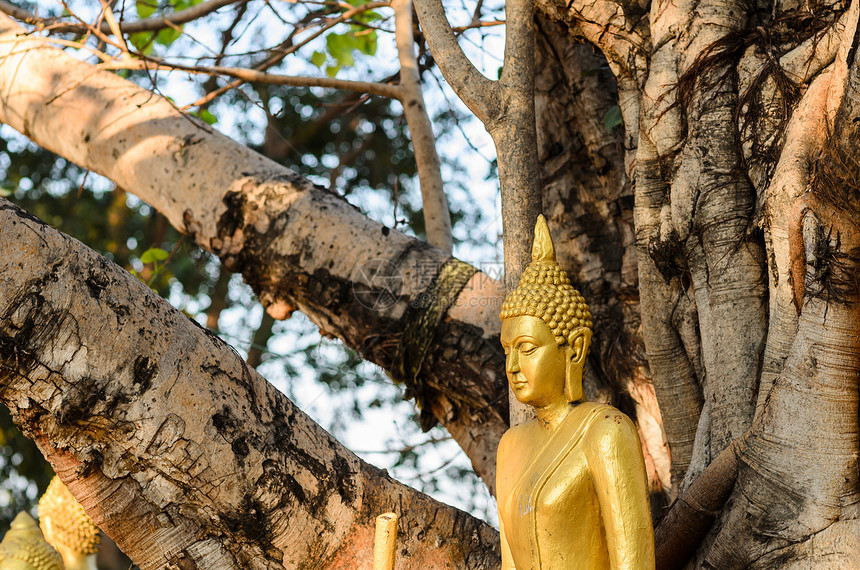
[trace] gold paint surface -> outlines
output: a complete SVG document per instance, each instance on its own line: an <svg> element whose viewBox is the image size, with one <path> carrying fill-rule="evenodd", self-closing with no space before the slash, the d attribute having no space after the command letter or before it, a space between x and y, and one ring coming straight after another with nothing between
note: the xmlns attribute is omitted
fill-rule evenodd
<svg viewBox="0 0 860 570"><path fill-rule="evenodd" d="M538 217L532 263L503 305L501 342L506 354L506 373L512 390L519 401L535 408L537 418L512 428L502 437L497 454L497 492L502 548L502 568L508 570L607 570L651 570L655 567L653 535L643 454L636 427L629 418L611 406L586 401L582 389L582 375L591 340L591 315L578 292L570 286L566 273L558 266L545 220Z"/></svg>
<svg viewBox="0 0 860 570"><path fill-rule="evenodd" d="M373 570L394 570L394 565L396 553L397 526L398 518L396 513L386 513L376 517L376 528L374 546Z"/></svg>
<svg viewBox="0 0 860 570"><path fill-rule="evenodd" d="M66 570L96 570L95 559L100 543L99 529L59 478L55 476L40 499L38 508L41 528L45 538L62 556Z"/></svg>
<svg viewBox="0 0 860 570"><path fill-rule="evenodd" d="M25 512L21 512L14 519L9 530L0 543L0 570L63 570L63 564L60 556L45 540L36 522Z"/></svg>

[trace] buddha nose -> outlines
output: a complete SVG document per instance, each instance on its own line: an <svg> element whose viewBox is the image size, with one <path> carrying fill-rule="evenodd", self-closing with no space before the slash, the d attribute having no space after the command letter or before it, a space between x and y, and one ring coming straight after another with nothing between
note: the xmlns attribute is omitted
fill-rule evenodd
<svg viewBox="0 0 860 570"><path fill-rule="evenodd" d="M518 350L512 348L508 353L506 359L506 372L512 374L516 373L520 371L519 359Z"/></svg>

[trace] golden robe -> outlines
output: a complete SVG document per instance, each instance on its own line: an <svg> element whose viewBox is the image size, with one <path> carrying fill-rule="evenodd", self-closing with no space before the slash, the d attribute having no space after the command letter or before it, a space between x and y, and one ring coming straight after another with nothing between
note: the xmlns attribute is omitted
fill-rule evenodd
<svg viewBox="0 0 860 570"><path fill-rule="evenodd" d="M631 420L610 405L585 402L574 407L556 430L549 434L540 434L541 427L534 421L513 428L506 433L500 444L497 486L503 555L503 569L530 570L627 570L654 569L654 547L644 463L637 431ZM543 442L534 444L539 435Z"/></svg>

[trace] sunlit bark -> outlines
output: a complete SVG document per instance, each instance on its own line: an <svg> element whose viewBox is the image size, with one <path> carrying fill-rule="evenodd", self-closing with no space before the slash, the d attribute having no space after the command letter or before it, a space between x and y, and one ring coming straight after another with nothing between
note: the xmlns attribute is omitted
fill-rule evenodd
<svg viewBox="0 0 860 570"><path fill-rule="evenodd" d="M0 198L0 393L0 397L99 526L143 569L179 568L190 569L371 568L375 516L392 510L400 513L399 568L491 568L499 557L496 532L485 523L423 495L358 459L246 364L232 348L167 303L129 273Z"/></svg>

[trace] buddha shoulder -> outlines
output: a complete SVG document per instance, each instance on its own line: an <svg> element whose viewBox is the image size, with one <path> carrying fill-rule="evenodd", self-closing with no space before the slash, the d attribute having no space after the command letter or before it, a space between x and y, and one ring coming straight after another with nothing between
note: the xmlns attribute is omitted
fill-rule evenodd
<svg viewBox="0 0 860 570"><path fill-rule="evenodd" d="M589 425L584 437L586 444L586 448L604 456L604 457L632 452L641 453L640 441L637 429L633 421L625 414L613 407L607 405L603 407Z"/></svg>

